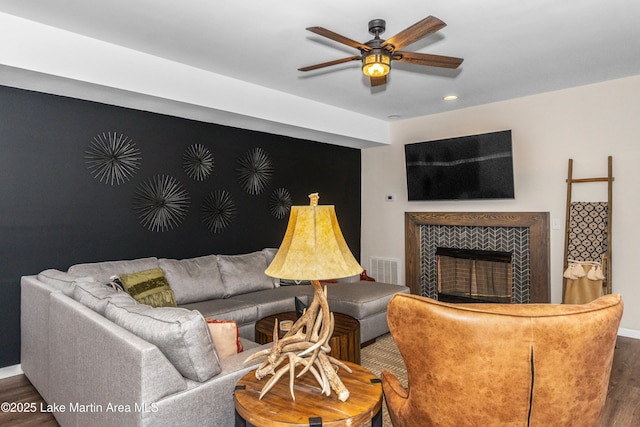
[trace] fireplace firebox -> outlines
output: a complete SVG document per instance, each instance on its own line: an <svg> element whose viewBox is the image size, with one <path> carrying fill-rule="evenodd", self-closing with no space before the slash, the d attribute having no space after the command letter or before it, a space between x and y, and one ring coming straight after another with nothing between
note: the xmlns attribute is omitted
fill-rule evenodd
<svg viewBox="0 0 640 427"><path fill-rule="evenodd" d="M550 267L549 246L550 229L549 212L405 212L405 259L406 283L411 293L437 299L435 247L444 247L482 248L488 250L513 251L512 267L513 273L513 286L512 303L550 303Z"/></svg>
<svg viewBox="0 0 640 427"><path fill-rule="evenodd" d="M438 300L448 302L507 303L512 303L512 288L513 278L511 261L512 257L511 252L456 248L436 247Z"/></svg>

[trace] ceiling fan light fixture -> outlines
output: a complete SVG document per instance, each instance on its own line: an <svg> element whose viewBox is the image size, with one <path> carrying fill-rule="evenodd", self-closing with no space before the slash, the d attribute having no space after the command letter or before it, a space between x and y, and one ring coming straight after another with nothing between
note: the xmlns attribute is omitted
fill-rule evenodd
<svg viewBox="0 0 640 427"><path fill-rule="evenodd" d="M391 55L381 49L374 49L362 57L362 70L365 75L369 77L381 77L385 76L389 73L390 69Z"/></svg>
<svg viewBox="0 0 640 427"><path fill-rule="evenodd" d="M358 50L360 54L300 68L297 70L305 72L358 60L362 62L362 73L369 78L372 88L387 84L387 75L390 71L392 60L416 65L454 69L459 67L464 59L454 57L405 51L401 49L431 34L435 33L446 26L444 22L431 15L406 28L393 36L385 40L379 37L386 30L386 24L384 19L374 19L369 22L369 31L375 37L367 42L362 43L319 26L307 27L306 30L334 41Z"/></svg>

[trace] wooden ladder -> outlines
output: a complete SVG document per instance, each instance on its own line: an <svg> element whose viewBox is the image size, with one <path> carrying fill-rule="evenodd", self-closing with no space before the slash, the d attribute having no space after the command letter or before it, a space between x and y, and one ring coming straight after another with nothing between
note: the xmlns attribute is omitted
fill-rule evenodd
<svg viewBox="0 0 640 427"><path fill-rule="evenodd" d="M569 236L571 232L570 225L570 215L572 199L572 185L580 183L606 182L608 186L607 207L606 247L606 251L603 255L602 264L602 269L605 277L603 281L604 294L608 294L612 293L612 212L612 192L614 179L612 169L612 156L608 156L608 174L606 177L584 178L577 179L573 177L573 159L568 160L567 194L565 232L564 249L564 256L563 271L567 269L569 262L568 260ZM563 301L564 299L567 278L563 279Z"/></svg>

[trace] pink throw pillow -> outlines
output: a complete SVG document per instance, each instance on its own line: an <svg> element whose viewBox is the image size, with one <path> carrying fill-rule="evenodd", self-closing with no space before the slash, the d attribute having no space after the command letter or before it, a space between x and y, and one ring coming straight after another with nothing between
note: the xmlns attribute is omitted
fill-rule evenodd
<svg viewBox="0 0 640 427"><path fill-rule="evenodd" d="M223 359L244 351L239 335L239 330L236 322L232 320L218 320L210 318L205 318L214 345L219 358Z"/></svg>

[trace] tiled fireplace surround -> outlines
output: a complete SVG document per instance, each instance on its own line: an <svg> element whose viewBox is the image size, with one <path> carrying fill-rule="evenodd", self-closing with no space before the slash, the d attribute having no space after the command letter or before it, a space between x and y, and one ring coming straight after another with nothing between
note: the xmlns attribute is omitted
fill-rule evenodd
<svg viewBox="0 0 640 427"><path fill-rule="evenodd" d="M406 212L405 217L405 249L407 286L411 288L411 293L437 299L437 266L435 252L437 247L506 251L513 253L513 303L550 303L549 244L549 212Z"/></svg>

